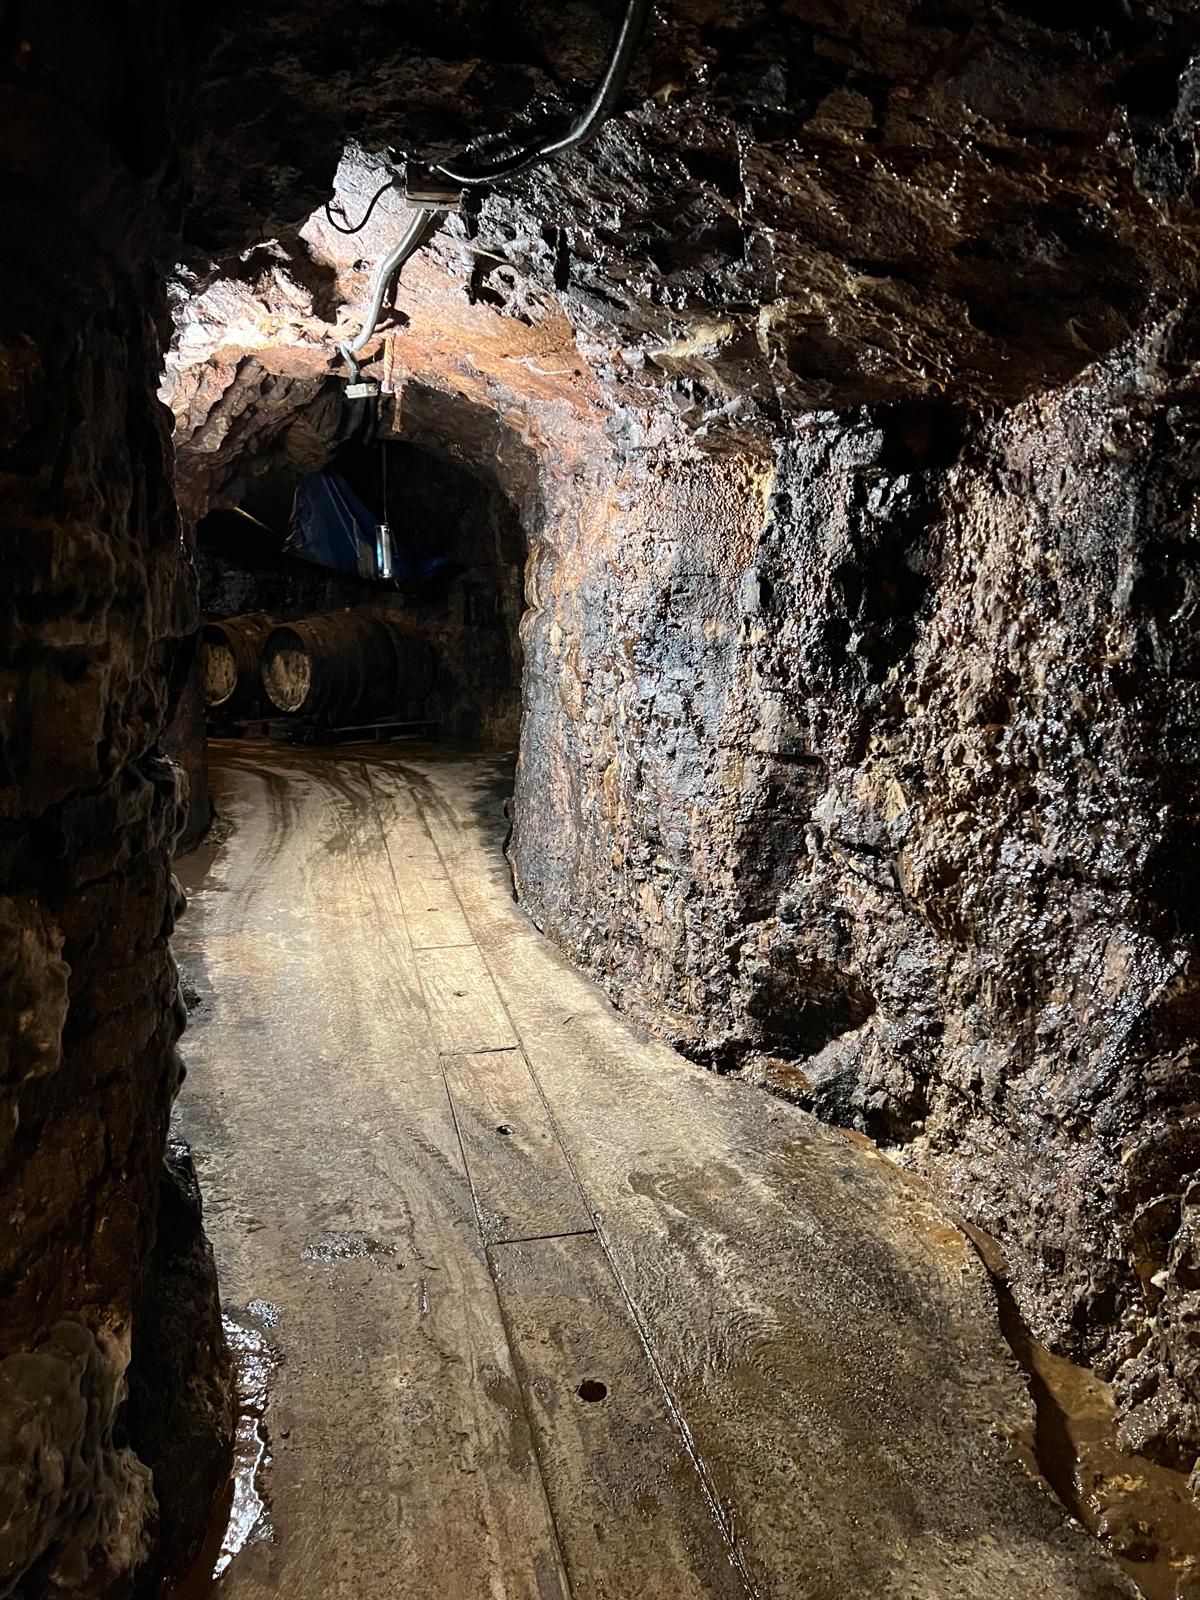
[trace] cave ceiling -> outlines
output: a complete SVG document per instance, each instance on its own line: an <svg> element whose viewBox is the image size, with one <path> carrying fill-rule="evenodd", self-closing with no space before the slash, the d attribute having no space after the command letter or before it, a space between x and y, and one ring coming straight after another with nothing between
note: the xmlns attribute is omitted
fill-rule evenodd
<svg viewBox="0 0 1200 1600"><path fill-rule="evenodd" d="M504 413L513 407L604 416L610 437L643 445L669 424L714 443L772 438L788 413L895 403L988 408L1068 380L1189 296L1196 282L1196 18L1193 4L860 3L676 0L656 10L618 115L584 148L479 193L406 269L366 360L387 388L425 380ZM602 71L622 9L619 4L430 4L402 7L333 0L318 7L218 8L201 54L186 252L174 291L179 334L167 386L185 451L211 459L243 414L308 405L339 366L336 340L356 333L372 268L408 219L399 189L388 190L360 233L337 233L322 208L357 222L382 181L403 159L444 160L480 134L561 126Z"/></svg>

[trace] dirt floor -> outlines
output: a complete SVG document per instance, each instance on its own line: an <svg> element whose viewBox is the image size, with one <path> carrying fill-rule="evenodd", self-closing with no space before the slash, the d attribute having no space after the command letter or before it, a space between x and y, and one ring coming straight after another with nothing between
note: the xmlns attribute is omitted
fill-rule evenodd
<svg viewBox="0 0 1200 1600"><path fill-rule="evenodd" d="M1000 1332L992 1286L973 1248L923 1191L875 1153L748 1085L707 1074L632 1027L542 938L513 900L502 849L510 774L502 763L380 749L315 752L233 741L213 746L213 792L222 821L214 841L181 864L191 903L176 942L193 1007L178 1120L196 1155L244 1393L238 1484L196 1581L237 1599L628 1600L744 1596L829 1600L1109 1600L1135 1591L1025 1467L1035 1424L1027 1387Z"/></svg>

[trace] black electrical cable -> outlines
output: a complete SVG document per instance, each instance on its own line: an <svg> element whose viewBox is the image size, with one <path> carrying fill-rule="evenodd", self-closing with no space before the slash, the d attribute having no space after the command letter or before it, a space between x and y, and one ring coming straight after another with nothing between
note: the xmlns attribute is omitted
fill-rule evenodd
<svg viewBox="0 0 1200 1600"><path fill-rule="evenodd" d="M585 111L559 137L520 147L508 156L488 162L470 162L468 152L432 168L463 187L490 184L517 173L538 162L572 148L589 138L611 115L623 91L649 21L653 0L629 0L608 66ZM392 279L438 227L446 208L434 200L414 207L413 219L390 254L379 264L374 275L371 301L357 337L338 346L347 364L352 385L359 382L360 370L355 358L374 335L382 312L383 302ZM367 212L357 227L343 228L334 221L326 203L326 216L340 233L358 232L365 224L388 181L373 198Z"/></svg>
<svg viewBox="0 0 1200 1600"><path fill-rule="evenodd" d="M560 137L521 147L508 156L488 162L471 162L467 151L434 169L464 186L489 184L522 171L532 164L582 143L610 116L624 88L650 15L653 0L628 0L626 12L606 71L595 91L588 107Z"/></svg>
<svg viewBox="0 0 1200 1600"><path fill-rule="evenodd" d="M334 219L328 200L325 204L325 214L328 222L338 232L345 235L353 235L361 231L368 221L378 201L387 190L392 187L395 181L394 177L389 177L372 198L363 217L357 225L343 226ZM344 207L341 214L345 216Z"/></svg>

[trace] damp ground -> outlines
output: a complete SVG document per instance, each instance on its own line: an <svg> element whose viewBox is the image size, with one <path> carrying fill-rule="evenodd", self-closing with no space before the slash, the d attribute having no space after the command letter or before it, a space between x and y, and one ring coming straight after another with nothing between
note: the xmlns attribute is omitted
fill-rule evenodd
<svg viewBox="0 0 1200 1600"><path fill-rule="evenodd" d="M928 1195L880 1156L751 1086L704 1073L631 1026L540 936L513 901L502 852L507 774L501 763L347 748L327 753L230 742L214 747L213 786L226 834L183 868L192 901L176 943L195 1002L178 1117L195 1153L243 1381L238 1478L205 1581L221 1595L299 1600L503 1600L894 1596L912 1600L1105 1600L1133 1593L1128 1579L1032 1466L1038 1413L1006 1343L991 1282L975 1249Z"/></svg>

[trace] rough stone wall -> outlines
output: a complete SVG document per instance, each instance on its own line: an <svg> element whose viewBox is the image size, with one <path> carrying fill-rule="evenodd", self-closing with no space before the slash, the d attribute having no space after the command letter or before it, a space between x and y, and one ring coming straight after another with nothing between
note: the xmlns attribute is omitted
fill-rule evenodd
<svg viewBox="0 0 1200 1600"><path fill-rule="evenodd" d="M880 1140L1004 1243L1021 1309L1045 1338L1117 1379L1131 1441L1188 1467L1198 1436L1191 1175L1194 1171L1190 907L1189 624L1195 555L1192 325L1176 314L1061 388L992 412L945 402L801 412L782 420L771 443L734 431L698 441L685 410L596 405L584 366L573 389L539 384L565 363L536 345L541 329L497 315L491 345L442 263L417 263L383 369L404 373L406 426L510 486L531 548L526 581L524 720L512 860L529 912L633 1013L709 1066L737 1071ZM460 366L446 365L446 327L461 316ZM534 375L522 392L511 368Z"/></svg>
<svg viewBox="0 0 1200 1600"><path fill-rule="evenodd" d="M702 426L818 407L927 398L954 391L978 403L1019 400L1047 381L1065 382L1139 328L1156 299L1196 288L1196 73L1194 0L1069 4L1053 0L676 0L658 10L621 115L590 145L487 196L468 232L472 292L519 315L522 282L558 293L584 353L605 377L654 406L665 399ZM313 6L266 0L255 6L214 5L189 239L236 277L246 270L235 256L262 239L283 242L329 197L332 171L350 141L439 161L480 136L560 127L603 70L620 1L442 0L401 14L343 0ZM295 268L320 316L332 322L338 302L328 267L343 247L375 260L396 234L396 208L385 200L362 233L347 241L313 215ZM358 219L381 178L379 160L366 157L336 185L348 217ZM245 61L258 63L253 108L246 107Z"/></svg>
<svg viewBox="0 0 1200 1600"><path fill-rule="evenodd" d="M525 476L516 494L530 545L523 743L513 860L528 908L625 1005L711 1066L737 1069L883 1141L1006 1243L1021 1307L1042 1333L1118 1377L1132 1439L1183 1465L1197 1445L1194 1208L1191 828L1192 334L1178 315L1198 282L1195 6L955 1L945 5L681 0L659 12L622 112L591 145L468 206L406 270L367 369L390 389L442 397L425 421L447 449ZM217 116L199 157L203 249L227 259L180 294L176 396L188 494L233 481L240 439L303 447L313 407L334 405L322 383L404 213L395 193L348 239L315 210L332 189L347 218L363 215L388 153L438 158L483 129L553 125L596 74L619 6L447 4L392 31L351 0L308 12L269 0L240 29L227 20L208 74L213 107L240 105L246 48L269 60L251 149L232 114Z"/></svg>
<svg viewBox="0 0 1200 1600"><path fill-rule="evenodd" d="M0 277L0 818L0 1593L97 1594L121 1587L154 1546L157 1503L145 1450L124 1405L130 1363L157 1332L133 1311L154 1242L168 1116L180 1069L175 1044L183 1018L168 940L177 909L168 859L180 812L179 776L157 747L177 684L178 643L194 624L194 598L171 488L169 437L156 399L165 273L150 251L177 196L171 128L177 44L169 6L14 6L6 14L0 133L5 248ZM219 1459L228 1406L219 1369L209 1371L205 1419ZM197 1353L175 1348L176 1375Z"/></svg>
<svg viewBox="0 0 1200 1600"><path fill-rule="evenodd" d="M1177 318L1065 388L986 420L910 406L799 417L772 457L702 458L678 444L612 461L579 506L551 519L534 573L513 856L520 895L536 921L606 983L619 1003L701 1061L747 1075L889 1146L1005 1245L1020 1306L1042 1336L1118 1379L1130 1442L1187 1469L1200 1449L1200 1301L1195 1253L1198 1144L1195 836L1197 758L1196 323Z"/></svg>
<svg viewBox="0 0 1200 1600"><path fill-rule="evenodd" d="M1004 1240L1021 1304L1040 1330L1117 1376L1132 1440L1186 1465L1198 1440L1193 811L1193 330L1168 316L1197 286L1195 16L1190 0L1063 7L1026 0L773 5L680 0L658 16L623 114L587 149L482 201L412 265L373 371L429 395L424 424L453 454L511 476L531 547L524 740L514 858L527 906L625 1004L711 1065L736 1068L888 1143ZM5 11L0 124L6 247L0 302L0 427L5 585L0 588L0 1014L7 1018L0 1105L0 1590L118 1586L153 1542L156 1387L196 1395L192 1461L217 1463L226 1411L209 1274L186 1173L161 1166L180 1017L167 945L177 781L158 744L183 678L194 609L153 389L173 207L179 52L169 4L17 4ZM337 311L396 233L396 195L349 242L309 214L330 191L359 213L385 144L435 158L494 126L556 122L603 62L618 6L457 0L404 15L351 0L217 4L186 53L201 70L190 247L210 254L179 288L185 354L176 389L188 516L256 450L313 465L346 420L330 373Z"/></svg>
<svg viewBox="0 0 1200 1600"><path fill-rule="evenodd" d="M188 669L170 721L164 730L162 738L163 753L183 772L187 787L186 813L175 842L175 853L180 854L192 849L199 843L212 823L214 812L209 786L206 727L199 634L193 636L190 648L191 665Z"/></svg>

